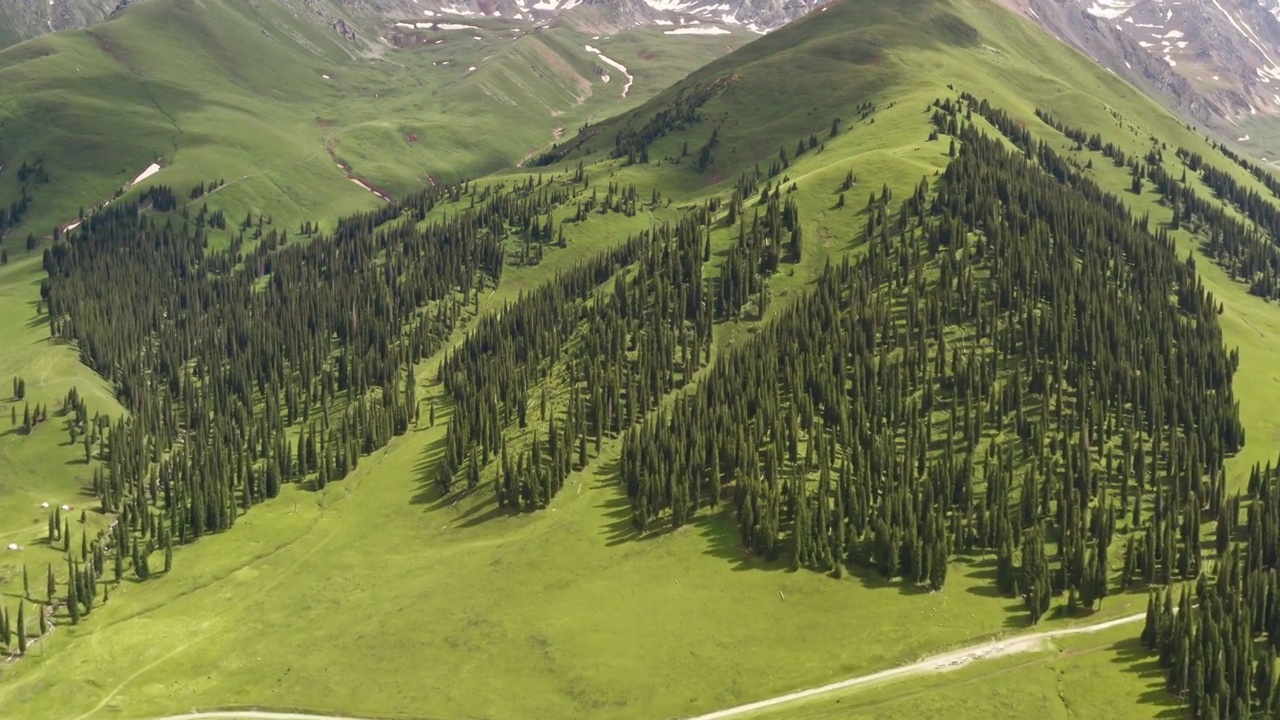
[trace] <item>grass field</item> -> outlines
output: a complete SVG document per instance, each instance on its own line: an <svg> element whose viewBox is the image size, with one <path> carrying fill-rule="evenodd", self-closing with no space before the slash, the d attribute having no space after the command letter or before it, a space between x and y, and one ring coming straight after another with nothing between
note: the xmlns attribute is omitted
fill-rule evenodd
<svg viewBox="0 0 1280 720"><path fill-rule="evenodd" d="M837 718L903 718L942 715L949 718L1034 717L1050 720L1091 717L1134 719L1185 717L1164 686L1164 674L1135 637L1132 625L1100 633L1055 641L1040 652L1006 656L930 677L919 677L848 693L838 693L748 716L753 720L833 720Z"/></svg>
<svg viewBox="0 0 1280 720"><path fill-rule="evenodd" d="M356 57L340 37L297 19L285 5L234 0L225 3L141 2L93 29L47 36L0 52L0 204L6 207L20 198L19 165L42 160L50 182L33 187L31 207L5 246L18 253L28 232L42 236L110 197L155 160L165 168L144 184L169 184L182 198L197 183L223 179L228 185L207 201L237 220L247 212L325 222L378 202L346 177L333 160L345 162L358 177L393 194L404 194L431 181L471 177L508 166L553 142L557 132L638 104L708 60L756 36L745 31L723 39L689 38L663 43L661 33L640 30L597 41L567 26L535 31L531 24L512 21L471 30L409 32L421 43L384 51L380 60ZM628 65L637 79L625 99L619 82L608 84L591 71L596 57L584 48L589 41Z"/></svg>
<svg viewBox="0 0 1280 720"><path fill-rule="evenodd" d="M900 664L930 653L1025 627L1021 602L994 597L991 559L967 558L953 567L945 591L932 593L858 573L839 580L756 560L739 549L732 520L706 516L673 534L635 538L627 500L613 479L614 442L540 514L507 516L485 501L442 502L431 483L449 413L445 404L434 427L419 426L364 461L350 477L315 494L289 485L279 499L256 507L231 531L179 549L173 573L144 584L124 583L84 624L60 629L28 659L0 670L0 705L32 718L143 718L200 707L254 705L380 716L498 718L685 717ZM1010 111L1046 140L1069 143L1033 117L1036 106L1136 151L1153 135L1214 157L1202 138L1128 87L1020 19L980 0L894 4L850 1L696 72L690 83L731 72L740 78L704 108L705 118L722 118L724 140L714 168L703 176L671 163L626 166L597 152L586 159L593 184L634 183L643 195L657 187L674 205L649 217L595 219L541 267L509 271L485 312L647 223L676 216L681 205L727 192L738 172L844 117L846 130L788 168L814 251L799 268L772 280L780 299L801 293L827 260L853 249L867 193L888 184L900 196L947 164L946 142L928 143L928 102L965 89ZM123 141L78 169L68 152L30 223L41 228L75 214L76 194L102 198L158 153L171 163L155 180L184 186L259 165L270 169L218 194L232 218L248 209L277 213L282 222L326 218L378 202L344 178L324 152L324 140L362 175L398 191L422 183L424 172L449 176L498 167L549 141L556 122L574 129L592 115L625 106L599 97L617 85L595 83L591 100L558 118L515 115L511 126L444 128L439 121L517 92L521 64L552 51L578 76L591 58L566 55L587 42L627 65L664 41L658 33L592 41L565 29L547 39L522 39L454 86L430 62L472 63L490 43L465 39L460 49L426 49L399 68L346 66L337 51L263 58L288 69L278 99L263 81L252 99L215 84L172 123L144 100L161 79L142 81L103 59L101 37L142 54L151 27L186 23L203 11L248 19L248 5L215 9L153 1L92 32L49 38L0 54L0 115L10 112L0 138L16 134L10 78L32 83L82 62L136 101L120 119ZM1178 717L1131 627L1061 641L1050 651L987 661L951 673L831 696L760 715L768 718L905 717ZM13 606L22 561L39 571L62 554L42 544L45 502L79 504L87 466L52 418L32 434L0 435L0 539L21 538L26 550L0 553L0 602ZM1242 352L1235 386L1250 443L1228 468L1233 480L1280 451L1273 408L1280 404L1280 313L1199 258L1201 278L1223 304L1225 341ZM25 256L0 270L0 322L13 329L0 349L0 375L26 377L32 402L56 403L72 384L89 395L90 410L119 413L102 382L78 364L73 348L51 345L34 304L41 272L36 257ZM712 57L711 41L681 36L679 48L636 67L635 105L678 77L685 62ZM1140 612L1145 595L1112 596L1092 618L1045 620L1046 628ZM659 156L706 140L705 122L659 141ZM1127 186L1126 171L1095 161L1095 178L1117 192ZM220 61L215 37L189 66L173 62L175 74ZM849 169L860 178L845 209L836 210L837 187ZM1126 199L1158 220L1168 215L1150 193ZM443 397L431 381L435 357L418 370L422 397ZM747 323L717 327L717 342L733 343L751 332ZM44 90L48 108L78 92L70 86ZM409 132L422 136L412 148L387 149ZM784 89L806 103L772 103ZM864 100L878 109L855 123ZM1182 251L1195 251L1195 240L1182 233ZM550 99L555 81L532 93ZM229 44L242 34L222 24ZM438 148L466 145L455 157Z"/></svg>

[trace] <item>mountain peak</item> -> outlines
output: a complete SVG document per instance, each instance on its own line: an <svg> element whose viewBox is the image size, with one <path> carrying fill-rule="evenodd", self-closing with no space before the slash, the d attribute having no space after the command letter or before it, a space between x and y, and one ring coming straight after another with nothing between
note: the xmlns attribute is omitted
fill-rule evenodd
<svg viewBox="0 0 1280 720"><path fill-rule="evenodd" d="M1134 84L1160 97L1203 123L1225 128L1280 114L1280 0L1256 0L1248 2L1220 2L1216 0L1185 0L1175 3L1152 0L1002 0L1006 4Z"/></svg>

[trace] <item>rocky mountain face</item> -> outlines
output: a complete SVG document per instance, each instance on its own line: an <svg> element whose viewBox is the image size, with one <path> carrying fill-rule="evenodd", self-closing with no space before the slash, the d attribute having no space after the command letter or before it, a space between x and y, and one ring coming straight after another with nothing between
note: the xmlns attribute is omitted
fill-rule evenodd
<svg viewBox="0 0 1280 720"><path fill-rule="evenodd" d="M639 26L663 26L672 34L721 34L727 29L745 29L764 34L800 17L823 4L825 0L259 0L280 3L345 37L353 45L374 45L399 28L428 28L436 24L465 24L468 19L493 18L536 24L564 21L594 32L611 32ZM48 32L86 26L104 19L134 0L0 0L0 48Z"/></svg>
<svg viewBox="0 0 1280 720"><path fill-rule="evenodd" d="M334 0L350 11L373 11L385 18L409 22L446 22L448 18L468 18L487 17L542 22L563 18L571 21L576 18L605 19L621 28L645 25L656 25L697 29L699 25L707 25L702 29L713 33L712 26L741 26L764 34L800 17L822 4L819 0Z"/></svg>
<svg viewBox="0 0 1280 720"><path fill-rule="evenodd" d="M103 20L119 7L127 4L128 0L0 0L0 48L49 32L85 26Z"/></svg>
<svg viewBox="0 0 1280 720"><path fill-rule="evenodd" d="M1280 113L1280 0L1002 0L1004 3L1122 77L1195 120L1222 130Z"/></svg>

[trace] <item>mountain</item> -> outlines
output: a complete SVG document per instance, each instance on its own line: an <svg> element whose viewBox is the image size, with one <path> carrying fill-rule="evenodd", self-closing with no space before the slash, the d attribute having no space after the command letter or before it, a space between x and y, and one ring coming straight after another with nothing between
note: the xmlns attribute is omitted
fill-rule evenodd
<svg viewBox="0 0 1280 720"><path fill-rule="evenodd" d="M0 6L0 48L46 33L91 25L108 17L113 11L126 5L129 0L5 0Z"/></svg>
<svg viewBox="0 0 1280 720"><path fill-rule="evenodd" d="M769 33L666 34L673 24L616 31L618 6L577 6L550 23L481 15L370 27L374 6L145 0L98 26L40 37L0 52L0 212L20 215L0 245L0 375L12 378L0 463L0 573L4 625L0 707L19 718L160 717L248 708L327 716L595 720L746 716L716 711L782 695L781 718L955 718L1167 715L1188 704L1220 717L1277 716L1274 660L1263 647L1280 626L1280 496L1275 459L1280 448L1280 180L1038 26L991 0L839 0ZM1045 655L983 664L955 653L919 678L892 669L997 635L998 651ZM1038 668L1027 686L1007 682L1012 665ZM1026 628L1100 634L1032 639ZM1150 622L1125 624L1146 603Z"/></svg>
<svg viewBox="0 0 1280 720"><path fill-rule="evenodd" d="M1003 0L1006 4L1099 62L1109 70L1158 97L1193 120L1214 127L1232 140L1247 134L1250 127L1269 123L1280 111L1280 3L1275 0L1186 0L1174 3L1152 0Z"/></svg>
<svg viewBox="0 0 1280 720"><path fill-rule="evenodd" d="M266 0L291 10L295 15L339 35L354 46L367 51L389 42L386 36L406 27L425 28L438 24L459 25L476 18L513 20L542 25L563 19L581 28L606 33L647 26L664 28L670 34L721 34L736 28L763 34L806 14L822 3L817 0L623 0ZM92 25L127 6L131 0L48 0L12 0L0 6L0 48L44 33Z"/></svg>
<svg viewBox="0 0 1280 720"><path fill-rule="evenodd" d="M368 188L398 196L435 181L474 176L516 164L584 124L641 103L702 64L759 36L741 27L719 35L667 35L661 26L645 26L603 37L561 23L542 28L529 21L494 18L462 18L418 28L383 28L385 42L365 33L359 7L339 17L332 6L240 1L193 3L149 0L133 3L106 22L87 29L52 34L0 51L0 207L10 210L0 224L0 234L45 235L130 188L132 181L154 162L162 168L155 180L186 191L217 179L228 181L218 196L234 213L310 210L308 214L347 212L369 200ZM42 167L40 184L25 181L17 171L25 165Z"/></svg>
<svg viewBox="0 0 1280 720"><path fill-rule="evenodd" d="M688 31L704 30L711 33L714 26L741 26L761 33L773 30L809 12L822 3L815 0L734 0L730 2L715 0L537 0L458 0L454 2L401 0L336 0L349 8L369 8L383 17L418 22L463 17L497 17L545 22L557 18L583 21L593 16L607 17L617 24L618 29L643 25L668 26L675 30L683 27Z"/></svg>

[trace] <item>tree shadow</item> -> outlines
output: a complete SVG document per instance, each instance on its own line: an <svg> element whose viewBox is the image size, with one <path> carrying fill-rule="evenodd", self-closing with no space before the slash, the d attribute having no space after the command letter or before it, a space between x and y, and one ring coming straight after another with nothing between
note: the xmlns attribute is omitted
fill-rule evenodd
<svg viewBox="0 0 1280 720"><path fill-rule="evenodd" d="M418 479L419 487L411 499L411 504L427 505L429 510L438 510L453 504L466 490L465 486L453 488L451 493L445 493L438 481L438 474L445 455L447 436L442 433L439 438L427 445L414 468L414 472ZM437 425L441 421L437 417Z"/></svg>
<svg viewBox="0 0 1280 720"><path fill-rule="evenodd" d="M594 464L588 466L589 478L594 481L591 487L601 499L595 506L603 511L606 519L602 526L606 534L606 547L615 547L631 542L652 540L673 531L669 519L664 517L652 524L647 531L642 532L635 526L632 505L624 489L617 481L621 458L616 455L602 462L598 457ZM569 492L569 485L561 492Z"/></svg>
<svg viewBox="0 0 1280 720"><path fill-rule="evenodd" d="M1013 631L1023 631L1031 629L1033 626L1030 615L1023 601L1019 599L1004 598L1009 601L1004 607L1005 615L1003 626L1006 630Z"/></svg>
<svg viewBox="0 0 1280 720"><path fill-rule="evenodd" d="M906 596L915 596L927 594L933 592L929 587L902 577L887 578L877 569L858 563L846 563L847 574L855 579L868 589L895 589L900 594Z"/></svg>
<svg viewBox="0 0 1280 720"><path fill-rule="evenodd" d="M487 493L484 500L469 507L458 516L460 522L456 521L451 524L455 527L468 528L475 527L498 517L518 514L517 510L499 506L496 497Z"/></svg>
<svg viewBox="0 0 1280 720"><path fill-rule="evenodd" d="M991 598L1009 598L1005 594L1001 593L995 583L997 574L996 567L997 563L994 557L975 559L970 556L953 561L951 570L960 570L965 578L978 582L966 588L967 593L975 596Z"/></svg>
<svg viewBox="0 0 1280 720"><path fill-rule="evenodd" d="M1007 597L992 584L985 583L965 588L967 593L976 596L990 598L1002 598Z"/></svg>
<svg viewBox="0 0 1280 720"><path fill-rule="evenodd" d="M1112 663L1123 666L1125 672L1136 675L1145 683L1157 683L1161 686L1144 691L1137 699L1141 704L1162 707L1156 718L1188 718L1188 710L1176 696L1163 686L1167 671L1159 665L1158 656L1143 646L1139 638L1133 637L1115 643L1108 648L1116 654Z"/></svg>

